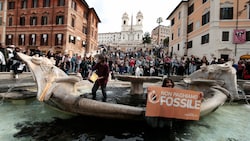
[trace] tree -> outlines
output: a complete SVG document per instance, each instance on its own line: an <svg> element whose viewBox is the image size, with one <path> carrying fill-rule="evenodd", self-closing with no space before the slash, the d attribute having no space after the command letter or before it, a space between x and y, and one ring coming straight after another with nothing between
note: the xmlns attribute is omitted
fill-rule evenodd
<svg viewBox="0 0 250 141"><path fill-rule="evenodd" d="M166 47L170 46L169 45L169 37L166 37L163 42L163 45Z"/></svg>
<svg viewBox="0 0 250 141"><path fill-rule="evenodd" d="M151 42L151 38L149 32L145 32L144 34L143 41L144 47L145 45L146 44L150 44Z"/></svg>

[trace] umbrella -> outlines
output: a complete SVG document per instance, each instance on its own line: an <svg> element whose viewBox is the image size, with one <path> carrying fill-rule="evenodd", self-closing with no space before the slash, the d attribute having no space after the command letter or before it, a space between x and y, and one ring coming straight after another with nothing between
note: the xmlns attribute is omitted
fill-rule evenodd
<svg viewBox="0 0 250 141"><path fill-rule="evenodd" d="M242 59L250 59L250 55L246 54L247 55L243 55L239 58Z"/></svg>

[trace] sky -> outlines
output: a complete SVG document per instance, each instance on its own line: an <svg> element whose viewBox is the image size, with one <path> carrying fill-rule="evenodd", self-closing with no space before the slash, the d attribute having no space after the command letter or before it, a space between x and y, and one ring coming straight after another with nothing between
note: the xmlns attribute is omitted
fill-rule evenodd
<svg viewBox="0 0 250 141"><path fill-rule="evenodd" d="M166 19L175 8L181 1L182 0L85 0L89 6L89 7L94 8L97 14L101 21L102 22L98 24L98 32L101 33L116 32L120 32L121 30L122 19L122 15L126 12L129 16L131 23L131 16L133 16L134 25L136 20L135 21L136 14L140 11L142 12L143 16L143 33L147 32L151 33L151 32L154 28L158 26L157 19L157 18L161 17L164 21L160 24L163 25L168 26L171 22L167 20Z"/></svg>

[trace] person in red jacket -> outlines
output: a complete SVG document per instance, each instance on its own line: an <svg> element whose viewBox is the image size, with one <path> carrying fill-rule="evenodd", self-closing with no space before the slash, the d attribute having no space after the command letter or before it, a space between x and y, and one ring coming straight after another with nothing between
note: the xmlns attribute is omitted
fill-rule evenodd
<svg viewBox="0 0 250 141"><path fill-rule="evenodd" d="M102 101L104 101L105 102L107 98L106 90L106 86L108 81L109 75L109 67L107 63L106 62L106 58L102 55L98 55L97 59L97 63L93 66L92 70L90 70L88 77L89 78L93 71L97 71L95 72L98 76L97 80L95 81L93 86L92 89L92 99L96 100L96 92L100 86L101 88L103 97Z"/></svg>

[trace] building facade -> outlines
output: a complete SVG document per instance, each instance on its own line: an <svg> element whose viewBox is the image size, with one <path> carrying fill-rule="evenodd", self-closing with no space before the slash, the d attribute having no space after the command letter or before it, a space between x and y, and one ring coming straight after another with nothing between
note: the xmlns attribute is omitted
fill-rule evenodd
<svg viewBox="0 0 250 141"><path fill-rule="evenodd" d="M234 59L237 61L243 55L250 54L250 9L249 0L182 0L176 8L172 12L167 18L171 23L171 34L169 42L169 50L170 54L180 56L189 56L194 55L200 58L205 55L209 59L216 57L217 58L224 58L224 60Z"/></svg>
<svg viewBox="0 0 250 141"><path fill-rule="evenodd" d="M79 54L83 55L87 53L90 53L97 49L98 24L100 20L94 9L89 7L87 3L83 0L7 0L0 0L0 41L3 46L13 45L17 46L23 50L33 50L38 49L45 53L49 51L53 51L59 53L75 54Z"/></svg>
<svg viewBox="0 0 250 141"><path fill-rule="evenodd" d="M123 14L122 18L121 31L119 32L101 33L98 34L98 41L99 45L104 46L106 46L118 48L122 50L134 49L134 48L143 46L142 42L143 34L143 14L139 11L136 16L136 21L134 25L133 16L131 16L131 19L130 19L128 14L126 13Z"/></svg>
<svg viewBox="0 0 250 141"><path fill-rule="evenodd" d="M152 30L151 34L152 44L154 44L159 46L163 46L164 39L165 40L168 36L169 38L171 34L170 33L170 26L169 26L160 25L156 27Z"/></svg>

